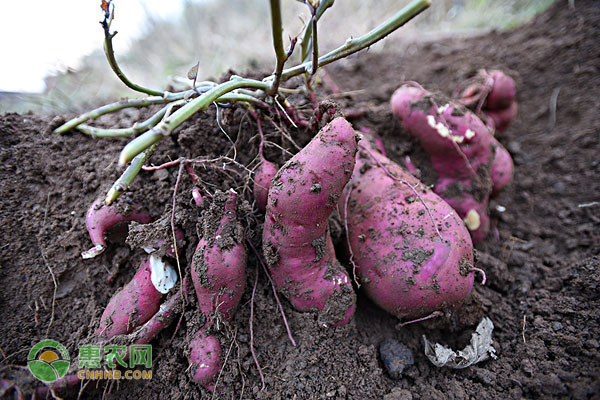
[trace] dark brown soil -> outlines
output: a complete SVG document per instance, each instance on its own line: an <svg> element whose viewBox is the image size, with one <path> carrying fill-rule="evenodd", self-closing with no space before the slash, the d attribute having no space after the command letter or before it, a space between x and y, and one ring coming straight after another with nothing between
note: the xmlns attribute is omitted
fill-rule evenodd
<svg viewBox="0 0 600 400"><path fill-rule="evenodd" d="M573 10L562 0L530 24L513 31L465 39L451 39L407 45L397 54L361 54L329 68L330 75L347 95L335 98L346 110L368 109L368 113L352 120L356 126L367 126L383 136L389 155L398 162L408 153L421 168L425 182L433 182L418 144L402 132L392 116L387 103L393 91L403 80L416 80L428 88L450 94L459 83L482 68L502 68L516 78L518 85L519 117L500 138L512 154L516 165L515 183L491 204L505 206L505 213L494 212L497 227L489 238L478 246L480 266L487 271L488 285L477 285L464 307L452 315L396 329L397 321L359 294L356 316L348 326L335 329L319 329L314 315L298 313L282 301L297 347L291 346L268 281L252 255L249 260L246 290L242 302L222 341L227 363L220 377L215 398L352 398L418 399L509 398L597 398L600 388L600 148L600 2L580 0ZM116 156L126 140L94 140L77 133L58 136L51 134L50 119L34 115L0 115L0 232L0 379L12 381L27 391L40 384L23 367L30 347L47 336L60 341L75 358L79 344L89 340L111 295L130 279L144 251L113 243L103 255L91 260L82 260L79 253L91 246L84 226L87 207L117 179ZM112 388L110 398L211 398L211 394L193 383L186 372L185 337L195 323L193 295L177 333L174 325L154 340L153 379L149 382L124 381ZM194 117L178 134L163 140L152 162L156 164L181 157L222 156L230 146L216 122L214 111ZM490 317L495 326L494 343L500 357L460 370L433 367L423 353L423 337L462 349L482 316ZM177 172L177 167L141 173L126 196L146 206L156 219L170 210ZM256 154L256 125L240 111L226 110L220 121L238 144L238 161L248 165ZM178 191L177 224L186 232L186 250L182 268L190 267L200 212L191 204L191 181L185 173ZM393 338L411 349L415 360L398 381L388 375L379 356L378 345ZM235 188L248 198L250 193L218 169L196 168L209 190ZM260 271L254 304L254 344L265 378L264 391L250 352L250 301L256 271ZM148 112L134 111L98 121L101 125L127 127ZM101 398L106 387L105 380L86 386L82 398ZM246 231L258 245L260 213L245 220ZM310 135L287 127L300 146L306 143ZM263 120L268 138L282 143L272 124ZM282 161L281 154L271 148L267 154L272 161ZM549 99L560 89L555 110ZM77 398L77 390L63 393L66 398Z"/></svg>

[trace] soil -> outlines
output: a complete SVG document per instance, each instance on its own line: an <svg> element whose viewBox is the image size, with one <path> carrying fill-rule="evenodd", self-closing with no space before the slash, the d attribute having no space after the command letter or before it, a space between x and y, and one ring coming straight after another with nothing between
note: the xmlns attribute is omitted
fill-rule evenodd
<svg viewBox="0 0 600 400"><path fill-rule="evenodd" d="M490 204L495 222L492 234L478 246L478 265L487 272L487 285L477 285L462 308L443 317L398 328L398 321L359 294L356 316L348 326L332 329L319 328L312 313L296 313L283 298L283 305L296 346L290 342L269 283L251 251L248 264L246 289L237 313L221 337L226 361L214 398L462 399L467 398L597 398L600 389L600 124L600 1L580 0L572 10L563 0L528 24L510 32L493 32L480 37L443 39L402 45L396 54L362 53L327 69L343 93L334 97L357 126L366 126L382 136L389 156L398 162L409 154L428 184L434 182L424 154L393 118L387 101L401 81L412 80L449 95L459 83L483 68L501 68L517 79L519 110L518 118L499 138L512 154L516 167L514 183ZM111 294L130 280L145 252L112 242L100 257L83 261L79 253L91 246L85 227L85 214L89 205L118 177L117 156L126 139L92 139L76 132L58 136L51 130L71 115L52 118L29 114L0 115L0 229L0 376L2 385L14 383L27 393L40 384L24 368L30 346L49 336L64 344L75 359L80 344L90 340ZM190 300L178 331L175 323L153 341L153 377L151 381L121 381L109 391L106 381L92 382L83 389L59 393L65 398L174 398L211 398L212 394L190 381L184 341L198 323L193 295ZM218 125L214 110L196 116L174 135L163 140L151 161L156 165L180 157L222 157L231 146ZM477 324L485 315L494 322L493 338L498 357L461 370L435 367L424 355L423 337L462 350ZM178 167L140 173L126 197L144 205L155 219L171 211ZM240 109L220 109L218 122L238 144L237 161L256 167L256 124ZM181 268L189 268L202 215L191 200L192 181L185 172L178 187L175 221L188 238ZM234 188L250 201L251 193L234 174L225 174L221 164L195 168L207 190ZM379 345L393 339L411 350L414 362L392 380L379 354ZM125 127L149 115L149 110L136 110L100 119L97 125ZM259 246L261 213L248 213L244 233ZM314 132L289 127L283 119L274 119L302 147ZM270 122L263 118L266 138L288 148L294 148ZM265 381L264 390L250 351L251 303L253 307L253 342ZM266 156L282 165L282 151L268 146ZM0 385L0 393L11 399L17 393ZM322 87L317 94L319 100L329 96L330 90ZM257 272L258 284L253 301L251 296Z"/></svg>

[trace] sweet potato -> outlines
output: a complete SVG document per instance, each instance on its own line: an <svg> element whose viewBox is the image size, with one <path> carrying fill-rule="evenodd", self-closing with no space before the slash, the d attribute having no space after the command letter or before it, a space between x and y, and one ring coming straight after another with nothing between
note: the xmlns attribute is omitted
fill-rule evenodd
<svg viewBox="0 0 600 400"><path fill-rule="evenodd" d="M516 96L516 87L513 79L500 70L489 71L489 76L493 81L491 89L487 97L484 107L489 110L496 110L505 109L515 102Z"/></svg>
<svg viewBox="0 0 600 400"><path fill-rule="evenodd" d="M495 195L502 189L510 183L512 179L514 166L513 163L512 158L507 150L503 147L498 146L496 149L494 159L491 166L492 194Z"/></svg>
<svg viewBox="0 0 600 400"><path fill-rule="evenodd" d="M123 202L114 203L108 207L103 200L99 199L94 201L88 210L86 217L86 223L87 229L94 247L81 253L83 259L96 257L106 249L105 232L120 223L135 221L144 224L153 221L148 214L142 210L140 206Z"/></svg>
<svg viewBox="0 0 600 400"><path fill-rule="evenodd" d="M134 329L150 320L158 311L164 294L168 292L175 284L177 280L177 273L171 266L162 261L160 257L150 254L145 262L141 264L133 279L112 297L103 314L98 328L96 332L100 338L111 338L117 335L131 333Z"/></svg>
<svg viewBox="0 0 600 400"><path fill-rule="evenodd" d="M191 275L198 300L199 309L205 320L203 328L197 332L189 345L189 360L192 367L192 377L200 385L210 388L210 384L219 370L220 356L220 345L218 339L209 332L219 329L218 321L230 321L244 291L245 283L246 251L243 242L243 231L237 216L237 193L231 189L228 193L217 192L210 207L203 215L203 234L193 257Z"/></svg>
<svg viewBox="0 0 600 400"><path fill-rule="evenodd" d="M193 379L197 384L201 385L210 390L213 390L213 381L220 369L221 346L217 337L213 335L208 335L201 330L196 333L196 335L189 343L189 354L188 359L190 363L191 367L190 371Z"/></svg>
<svg viewBox="0 0 600 400"><path fill-rule="evenodd" d="M513 79L500 70L495 70L488 71L481 69L475 77L471 78L472 83L459 93L457 102L474 110L479 114L483 111L487 118L492 121L495 129L500 132L504 131L512 121L516 118L518 109L516 99L516 86Z"/></svg>
<svg viewBox="0 0 600 400"><path fill-rule="evenodd" d="M349 277L336 259L328 228L328 220L354 168L357 145L357 135L345 118L336 118L328 124L299 152L284 165L273 179L270 187L263 233L263 251L276 285L298 311L315 311L319 313L319 324L325 326L335 326L347 323L353 314L355 307L355 296Z"/></svg>
<svg viewBox="0 0 600 400"><path fill-rule="evenodd" d="M486 109L485 112L487 118L491 120L493 124L493 126L497 131L502 132L515 120L518 112L518 107L516 102L512 102L507 108L494 110Z"/></svg>
<svg viewBox="0 0 600 400"><path fill-rule="evenodd" d="M392 110L409 132L420 140L421 144L430 156L433 167L439 175L434 190L455 209L464 220L471 233L475 244L485 238L489 230L488 200L494 186L492 179L496 178L501 179L496 186L503 187L512 175L512 163L507 162L508 153L492 135L482 121L469 110L452 102L440 95L430 93L419 87L405 85L396 90L391 101ZM492 176L492 166L496 158L496 174ZM501 153L496 157L497 151Z"/></svg>
<svg viewBox="0 0 600 400"><path fill-rule="evenodd" d="M264 211L266 207L268 195L268 192L272 178L276 175L278 168L271 162L265 159L263 159L260 165L257 169L255 173L254 180L254 195L256 200L256 204L259 209Z"/></svg>
<svg viewBox="0 0 600 400"><path fill-rule="evenodd" d="M359 141L359 152L352 177L343 194L344 206L340 205L340 213L347 226L348 240L354 262L362 283L361 289L378 305L400 319L415 319L458 304L470 293L474 279L471 270L473 263L472 241L462 221L448 204L409 173L377 151L366 139Z"/></svg>

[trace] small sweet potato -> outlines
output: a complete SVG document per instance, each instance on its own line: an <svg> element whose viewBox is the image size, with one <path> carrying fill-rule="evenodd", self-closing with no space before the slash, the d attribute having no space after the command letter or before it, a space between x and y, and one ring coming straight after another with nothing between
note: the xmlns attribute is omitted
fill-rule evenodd
<svg viewBox="0 0 600 400"><path fill-rule="evenodd" d="M493 122L493 126L497 131L502 132L515 120L518 112L518 107L516 102L512 102L507 108L494 110L486 109L485 113L488 119L489 119Z"/></svg>
<svg viewBox="0 0 600 400"><path fill-rule="evenodd" d="M243 294L245 285L246 251L243 242L243 230L237 218L238 195L231 189L228 193L217 192L209 209L203 213L203 233L192 260L191 276L197 296L199 309L205 320L203 328L196 332L189 344L189 360L192 367L192 377L199 384L210 389L212 382L220 368L220 345L217 337L209 333L214 330L219 330L219 321L230 321Z"/></svg>
<svg viewBox="0 0 600 400"><path fill-rule="evenodd" d="M273 277L278 288L298 311L319 311L319 325L335 326L347 323L353 314L355 307L355 295L348 276L336 258L328 229L328 221L354 168L357 145L357 135L346 120L338 117L325 126L307 145L284 165L273 179L270 187L263 233L263 251Z"/></svg>
<svg viewBox="0 0 600 400"><path fill-rule="evenodd" d="M487 119L492 121L495 130L501 132L505 130L516 117L518 109L516 99L516 86L514 80L509 76L500 70L495 70L487 71L482 68L475 77L471 78L472 83L459 93L457 101L475 111L480 115L482 112L486 115Z"/></svg>
<svg viewBox="0 0 600 400"><path fill-rule="evenodd" d="M86 251L81 254L84 259L96 257L106 249L105 232L120 223L135 221L144 224L149 223L153 220L140 206L121 201L107 206L103 200L99 199L94 201L88 210L86 217L86 223L87 229L94 247Z"/></svg>
<svg viewBox="0 0 600 400"><path fill-rule="evenodd" d="M203 386L209 390L213 390L213 382L220 369L221 347L220 343L217 337L213 335L207 335L201 329L192 340L188 343L189 351L188 361L190 362L192 379L198 384Z"/></svg>
<svg viewBox="0 0 600 400"><path fill-rule="evenodd" d="M256 204L259 209L264 211L266 207L269 189L272 178L276 175L278 168L271 162L265 159L263 159L260 165L257 169L254 176L254 195L256 200Z"/></svg>
<svg viewBox="0 0 600 400"><path fill-rule="evenodd" d="M471 238L461 219L447 203L409 173L377 151L366 139L359 141L359 152L352 177L343 194L344 206L340 206L340 213L347 226L348 240L353 260L362 283L361 289L378 305L399 318L414 319L460 304L470 291L474 280L471 270L473 266L473 252Z"/></svg>
<svg viewBox="0 0 600 400"><path fill-rule="evenodd" d="M489 76L493 81L491 89L487 97L484 107L489 110L499 110L508 108L511 104L515 102L516 96L516 87L513 79L500 70L489 70Z"/></svg>

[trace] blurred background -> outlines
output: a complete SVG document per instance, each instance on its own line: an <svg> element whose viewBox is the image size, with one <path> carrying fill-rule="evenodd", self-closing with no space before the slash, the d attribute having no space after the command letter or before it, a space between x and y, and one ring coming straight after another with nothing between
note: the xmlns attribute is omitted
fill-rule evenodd
<svg viewBox="0 0 600 400"><path fill-rule="evenodd" d="M3 56L0 66L0 112L33 112L49 114L79 112L124 97L138 97L142 95L125 87L112 72L103 53L103 32L99 22L104 17L98 0L64 0L53 2L42 2L38 0L4 1L0 18L0 52ZM273 69L274 59L271 38L268 0L112 0L115 7L115 20L111 29L119 32L113 40L117 62L133 82L158 90L165 90L172 76L184 76L191 67L199 62L198 80L215 79L230 69L241 75L250 71L266 74ZM494 29L510 29L525 23L552 4L554 0L432 0L432 7L381 42L371 47L369 51L397 50L416 40L475 35ZM341 45L347 38L360 36L379 24L410 1L406 0L337 0L319 21L319 45L321 54ZM298 36L309 17L308 7L295 0L282 0L285 46L289 45L288 37ZM296 57L285 65L290 67L299 61Z"/></svg>

